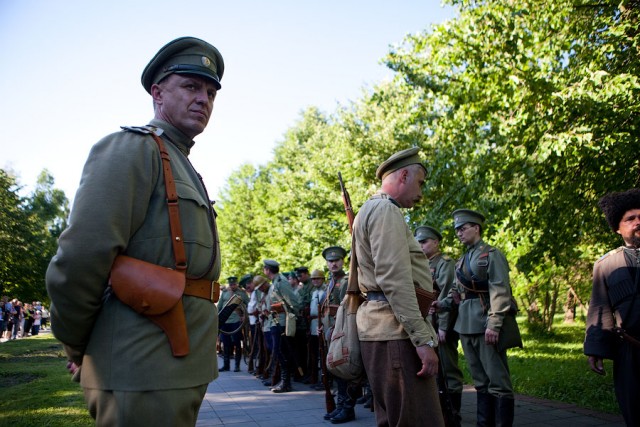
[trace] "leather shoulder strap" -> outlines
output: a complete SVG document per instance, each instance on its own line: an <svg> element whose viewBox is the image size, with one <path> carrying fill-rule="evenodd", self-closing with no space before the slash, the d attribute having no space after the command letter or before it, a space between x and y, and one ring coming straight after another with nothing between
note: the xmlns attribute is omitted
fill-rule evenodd
<svg viewBox="0 0 640 427"><path fill-rule="evenodd" d="M162 162L167 204L168 208L173 250L176 266L176 270L185 273L187 268L186 255L183 239L179 211L177 190L176 189L170 163L170 158L162 139L154 133L150 133L159 147Z"/></svg>

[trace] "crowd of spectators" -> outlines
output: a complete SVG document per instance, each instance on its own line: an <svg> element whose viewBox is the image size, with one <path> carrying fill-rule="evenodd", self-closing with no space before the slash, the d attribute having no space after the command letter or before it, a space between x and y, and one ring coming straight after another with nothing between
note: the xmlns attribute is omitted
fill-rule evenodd
<svg viewBox="0 0 640 427"><path fill-rule="evenodd" d="M0 339L3 341L38 335L41 330L47 330L47 323L49 319L49 312L40 301L34 301L31 303L24 303L15 298L10 300L8 296L3 296L0 300Z"/></svg>

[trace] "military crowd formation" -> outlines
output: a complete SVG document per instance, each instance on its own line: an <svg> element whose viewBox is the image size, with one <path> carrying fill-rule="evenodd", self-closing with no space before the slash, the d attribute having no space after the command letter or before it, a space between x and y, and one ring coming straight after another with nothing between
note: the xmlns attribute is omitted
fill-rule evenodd
<svg viewBox="0 0 640 427"><path fill-rule="evenodd" d="M214 207L203 181L188 158L198 137L209 123L225 69L224 59L216 47L196 37L179 37L160 48L141 73L141 85L153 100L153 118L144 126L125 126L97 142L89 153L66 228L59 237L58 249L46 272L53 334L63 343L70 375L81 385L88 410L98 426L127 425L194 426L209 383L218 378L218 349L223 357L221 371L238 370L248 348L248 366L273 392L287 395L294 380L327 390L335 386L337 402L327 402L326 420L338 424L355 419L354 401L360 397L373 405L377 426L459 426L462 377L457 361L459 341L477 393L477 426L512 426L514 419L514 397L506 349L522 345L509 280L509 267L503 252L483 241L485 215L469 208L452 211L454 231L466 251L456 262L439 252L440 230L436 227L408 228L404 211L422 201L427 169L418 147L404 148L382 161L376 171L379 189L348 219L353 238L349 252L329 241L323 252L327 267L309 272L304 266L285 277L277 260L264 260L262 275L233 278L218 300L217 284L221 274L220 240ZM614 358L614 381L620 407L628 425L640 425L639 305L634 307L639 291L640 189L607 197L602 206L611 228L623 238L625 245L595 265L594 294L589 310L585 351L593 371L604 375L602 359ZM342 336L350 338L349 348L359 351L364 382L323 375L325 351L344 301L356 294L363 297ZM421 308L420 300L439 291L438 299ZM348 294L344 261L350 258Z"/></svg>
<svg viewBox="0 0 640 427"><path fill-rule="evenodd" d="M337 308L345 297L348 278L345 268L346 250L338 245L322 250L327 268L311 270L305 265L283 273L276 260L264 260L263 275L246 274L239 279L234 276L227 278L227 285L222 291L218 306L222 318L220 328L220 351L223 361L220 371L240 371L242 358L246 357L248 371L252 373L275 393L285 393L293 390L292 381L303 384L320 391L330 389L336 398L335 410L325 413L324 418L334 424L345 423L354 420L356 402L375 410L371 388L366 377L355 381L348 381L331 374L326 367L326 350L332 334ZM414 229L414 238L429 262L431 278L437 299L427 318L437 332L437 339L428 344L438 349L439 362L438 371L439 407L450 425L460 425L463 375L458 365L459 332L468 335L482 334L482 339L462 341L475 377L487 384L487 388L478 390L479 423L494 423L497 416L500 425L506 425L513 420L513 393L505 350L522 344L515 319L515 308L509 285L508 266L502 252L482 241L480 236L485 219L483 215L471 210L461 209L454 212L454 224L457 235L470 248L458 262L440 252L441 232L427 224ZM500 343L494 342L502 358L487 357L484 343L485 315L491 304L496 307L503 306L503 323L510 323ZM386 301L374 292L364 293L367 301ZM489 301L489 278L491 278L493 301ZM249 328L242 328L242 322L248 322ZM459 308L462 301L463 312L461 317ZM491 256L491 274L488 267Z"/></svg>

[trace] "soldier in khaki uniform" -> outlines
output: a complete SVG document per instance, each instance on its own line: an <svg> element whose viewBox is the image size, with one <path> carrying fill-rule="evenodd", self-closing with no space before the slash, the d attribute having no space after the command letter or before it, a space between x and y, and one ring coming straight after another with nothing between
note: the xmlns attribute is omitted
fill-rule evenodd
<svg viewBox="0 0 640 427"><path fill-rule="evenodd" d="M353 228L354 248L358 269L357 273L360 290L367 295L367 300L358 308L357 325L364 365L373 393L377 425L411 426L424 425L442 426L444 422L440 407L435 377L438 371L438 357L434 348L437 344L437 334L432 326L420 312L415 289L419 287L428 291L433 289L429 263L406 223L402 209L412 207L422 199L422 188L426 175L426 168L422 164L417 147L397 152L379 166L376 175L382 182L381 190L364 203L357 214Z"/></svg>
<svg viewBox="0 0 640 427"><path fill-rule="evenodd" d="M453 212L454 228L459 239L468 249L458 262L456 268L457 282L456 287L444 301L435 302L441 307L449 308L459 300L459 311L454 330L459 333L466 360L477 392L477 426L509 426L513 425L514 409L514 397L507 359L506 348L498 348L499 338L510 340L512 332L503 330L505 319L512 307L511 302L512 296L509 278L509 267L505 256L497 249L485 243L482 238L482 229L485 219L483 215L473 210L460 209Z"/></svg>
<svg viewBox="0 0 640 427"><path fill-rule="evenodd" d="M446 382L447 389L453 408L456 425L460 426L461 420L460 412L463 383L463 375L458 364L458 351L459 335L453 328L457 315L457 306L449 311L442 311L436 314L436 321L434 325L438 330L438 354L442 363L444 378ZM429 261L434 288L438 293L438 300L443 301L455 285L455 269L453 260L447 255L441 253L439 245L442 238L441 233L433 227L425 225L417 228L414 232L415 237Z"/></svg>
<svg viewBox="0 0 640 427"><path fill-rule="evenodd" d="M244 313L238 308L233 311L224 324L219 325L221 341L223 348L223 367L219 369L220 372L229 371L231 356L234 355L234 372L239 372L242 355L242 334L241 325L244 320L240 315ZM227 279L228 285L226 289L221 295L217 305L219 313L229 302L233 296L239 297L240 304L244 304L245 308L249 301L249 297L243 289L239 287L237 276L232 276Z"/></svg>
<svg viewBox="0 0 640 427"><path fill-rule="evenodd" d="M188 159L194 137L204 131L210 118L224 68L223 60L217 49L205 41L184 36L163 46L146 67L142 75L142 85L153 98L155 116L148 126L131 128L109 135L93 146L84 168L67 229L60 235L58 252L51 261L46 276L47 289L52 301L51 314L54 335L63 343L74 377L79 377L90 412L98 425L115 425L194 426L208 383L217 378L216 338L218 331L217 310L213 300L212 281L217 280L220 272L219 244L212 205L202 182ZM121 254L168 268L175 268L162 162L158 147L151 134L159 136L166 146L177 192L186 260L187 287L182 298L189 342L189 354L182 357L173 356L167 337L158 326L117 299L108 286L110 271L115 258ZM208 284L206 292L196 296L190 284L196 279Z"/></svg>

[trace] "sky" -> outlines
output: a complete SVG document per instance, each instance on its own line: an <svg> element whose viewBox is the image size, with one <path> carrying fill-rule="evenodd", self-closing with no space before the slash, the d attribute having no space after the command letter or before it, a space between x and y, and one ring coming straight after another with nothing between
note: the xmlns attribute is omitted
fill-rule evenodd
<svg viewBox="0 0 640 427"><path fill-rule="evenodd" d="M146 125L153 116L152 101L140 83L141 71L160 48L177 37L192 36L206 40L218 48L224 57L225 71L208 128L196 140L189 159L202 175L212 198L217 198L228 177L243 164L264 165L272 159L275 146L301 117L303 111L313 106L330 115L339 107L358 100L375 85L394 76L381 62L392 46L401 44L405 36L423 31L454 16L454 9L442 7L440 0L241 0L227 1L205 0L111 0L107 1L67 0L0 0L0 122L2 133L0 140L0 167L16 174L26 196L31 191L40 172L46 168L55 179L54 187L62 189L72 201L91 145L123 125Z"/></svg>

